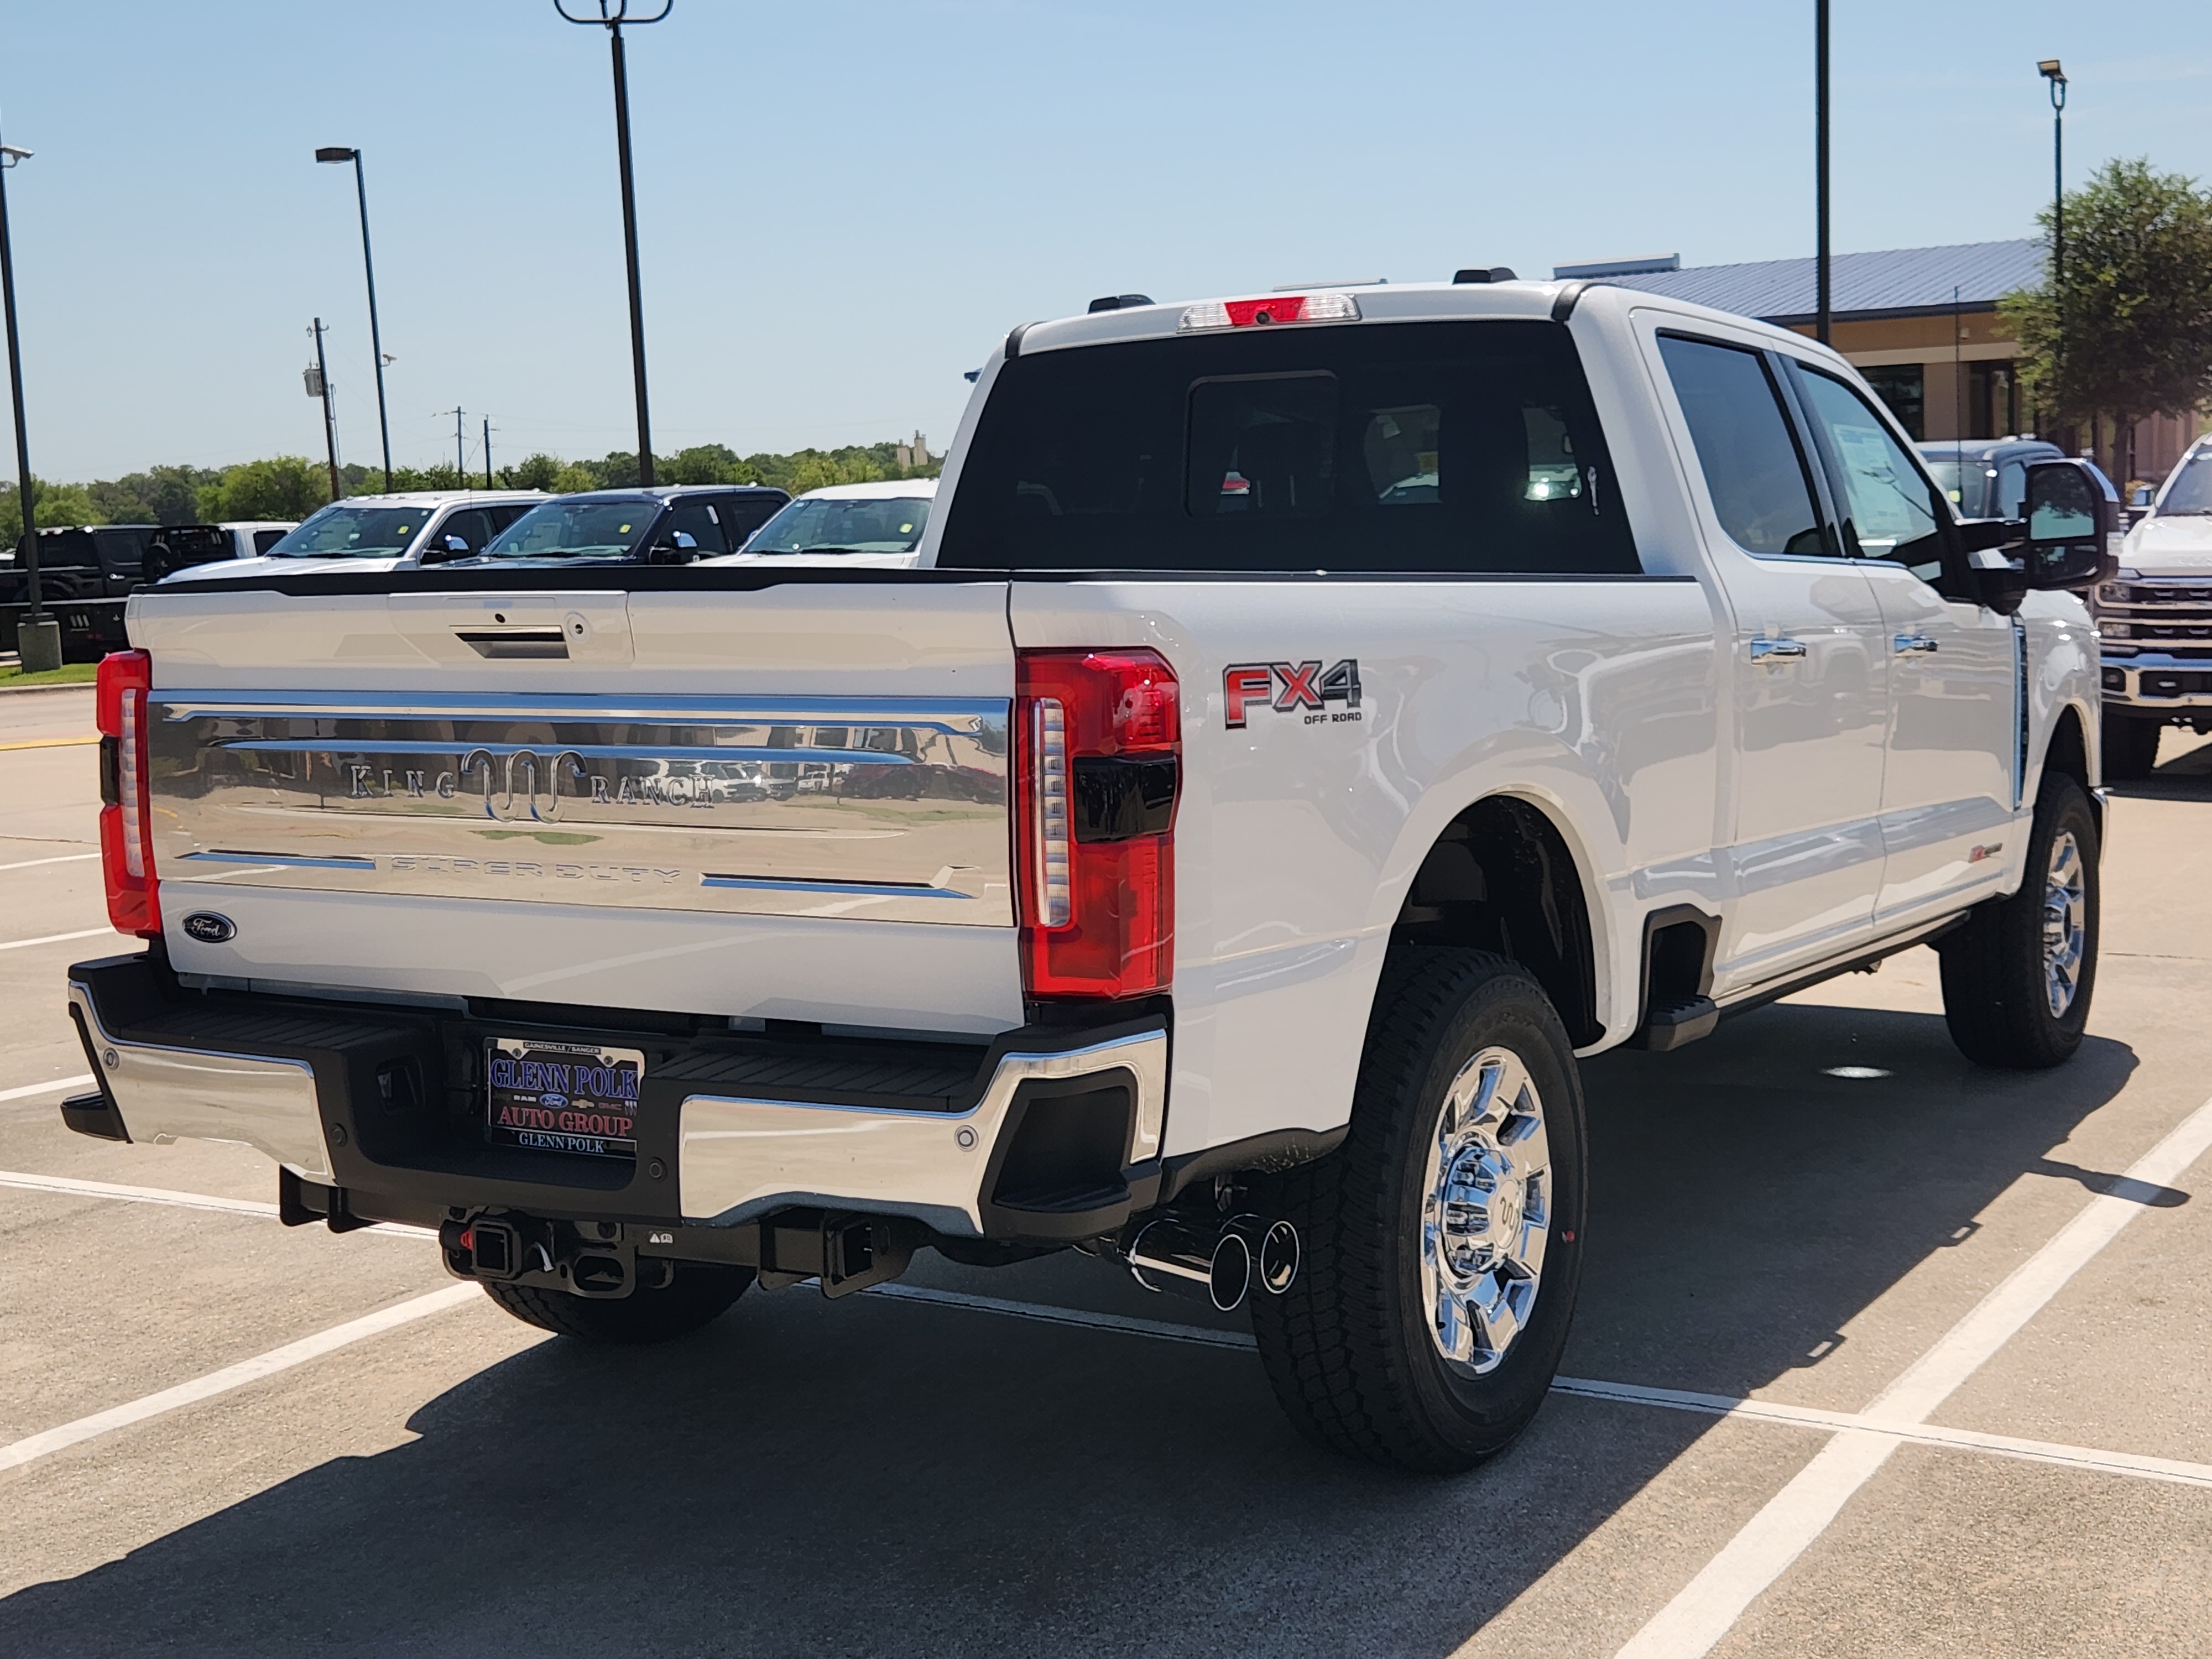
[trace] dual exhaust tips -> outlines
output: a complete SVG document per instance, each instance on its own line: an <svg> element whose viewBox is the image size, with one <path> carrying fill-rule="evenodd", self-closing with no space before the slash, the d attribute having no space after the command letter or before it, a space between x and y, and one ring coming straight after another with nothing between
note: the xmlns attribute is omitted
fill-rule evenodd
<svg viewBox="0 0 2212 1659"><path fill-rule="evenodd" d="M1171 1289L1204 1293L1217 1310L1225 1312L1239 1307L1252 1286L1274 1296L1285 1292L1295 1280L1300 1266L1300 1241L1291 1224L1246 1213L1224 1219L1169 1214L1143 1223L1120 1247L1120 1254L1139 1285L1155 1292Z"/></svg>

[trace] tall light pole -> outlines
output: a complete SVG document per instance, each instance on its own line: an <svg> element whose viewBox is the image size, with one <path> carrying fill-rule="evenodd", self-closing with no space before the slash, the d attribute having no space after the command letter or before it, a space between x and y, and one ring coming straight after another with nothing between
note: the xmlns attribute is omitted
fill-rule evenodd
<svg viewBox="0 0 2212 1659"><path fill-rule="evenodd" d="M377 392L386 492L392 489L392 473L384 377L385 359L381 350L362 155L358 149L341 147L320 147L314 153L318 163L351 163L356 173Z"/></svg>
<svg viewBox="0 0 2212 1659"><path fill-rule="evenodd" d="M325 330L320 319L316 317L310 331L314 340L316 357L307 378L309 395L320 398L325 432L331 500L335 502L343 495L337 457L335 420L323 340Z"/></svg>
<svg viewBox="0 0 2212 1659"><path fill-rule="evenodd" d="M1829 0L1815 0L1816 44L1816 337L1822 344L1832 343L1832 297L1831 275L1830 121Z"/></svg>
<svg viewBox="0 0 2212 1659"><path fill-rule="evenodd" d="M58 629L44 619L39 568L33 483L27 447L16 306L5 185L6 174L33 152L20 147L0 143L0 291L4 291L5 334L9 359L17 461L27 613L18 629L19 662L25 672L58 668L60 665Z"/></svg>
<svg viewBox="0 0 2212 1659"><path fill-rule="evenodd" d="M2054 176L2052 270L2053 295L2057 324L2057 344L2055 356L2063 371L2065 336L2065 292L2063 285L2063 112L2066 101L2068 81L2058 58L2039 61L2039 72L2046 79L2054 118Z"/></svg>
<svg viewBox="0 0 2212 1659"><path fill-rule="evenodd" d="M630 0L597 0L598 16L573 14L562 0L554 0L556 12L571 23L602 26L607 30L611 44L631 329L641 484L653 484L653 461L649 431L648 404L624 52L622 27L625 23L641 26L661 21L672 9L673 0L661 0L659 9L650 15L630 15Z"/></svg>

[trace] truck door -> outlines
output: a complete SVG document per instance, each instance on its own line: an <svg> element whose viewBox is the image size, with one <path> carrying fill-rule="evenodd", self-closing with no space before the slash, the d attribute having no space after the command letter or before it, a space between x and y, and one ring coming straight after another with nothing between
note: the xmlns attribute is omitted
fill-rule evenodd
<svg viewBox="0 0 2212 1659"><path fill-rule="evenodd" d="M1843 381L1801 362L1791 367L1826 465L1846 550L1862 562L1880 607L1888 657L1888 742L1881 805L1886 861L1875 911L1878 923L1905 921L1918 909L1949 906L1964 890L1997 884L2008 862L1998 856L2012 829L2019 743L2019 636L2011 619L1977 604L1945 598L1936 585L1943 574L1942 501L1906 448L1859 392Z"/></svg>
<svg viewBox="0 0 2212 1659"><path fill-rule="evenodd" d="M1658 342L1711 503L1705 538L1735 617L1731 654L1735 717L1733 830L1717 855L1726 915L1714 973L1717 991L1757 984L1869 931L1883 855L1879 827L1887 702L1883 680L1887 647L1881 614L1868 576L1824 523L1813 466L1787 410L1775 363L1759 349L1668 332Z"/></svg>

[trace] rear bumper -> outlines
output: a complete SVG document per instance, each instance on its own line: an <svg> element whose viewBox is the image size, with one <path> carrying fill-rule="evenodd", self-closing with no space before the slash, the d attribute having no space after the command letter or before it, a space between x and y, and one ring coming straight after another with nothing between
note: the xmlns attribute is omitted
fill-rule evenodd
<svg viewBox="0 0 2212 1659"><path fill-rule="evenodd" d="M201 1139L249 1144L301 1178L343 1194L329 1215L428 1224L484 1212L689 1228L738 1225L787 1208L852 1211L909 1217L945 1235L1059 1241L1114 1231L1159 1193L1170 1040L1165 1016L1076 1030L1017 1030L981 1045L735 1035L674 1019L647 1031L587 1010L431 1011L185 989L149 955L84 963L70 970L69 996L106 1109L78 1102L71 1127L118 1126L134 1141ZM600 1039L647 1051L635 1158L586 1158L487 1144L477 1057L490 1035Z"/></svg>

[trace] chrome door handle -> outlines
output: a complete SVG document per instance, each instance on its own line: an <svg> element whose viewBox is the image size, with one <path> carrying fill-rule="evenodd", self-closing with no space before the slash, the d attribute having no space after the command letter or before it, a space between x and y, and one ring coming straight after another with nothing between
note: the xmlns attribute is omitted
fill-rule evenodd
<svg viewBox="0 0 2212 1659"><path fill-rule="evenodd" d="M1752 661L1756 662L1776 659L1802 659L1807 656L1807 647L1803 641L1790 638L1773 638L1758 637L1749 641L1749 653Z"/></svg>
<svg viewBox="0 0 2212 1659"><path fill-rule="evenodd" d="M1939 650L1937 639L1923 635L1900 633L1893 636L1893 649L1898 653L1934 653Z"/></svg>

